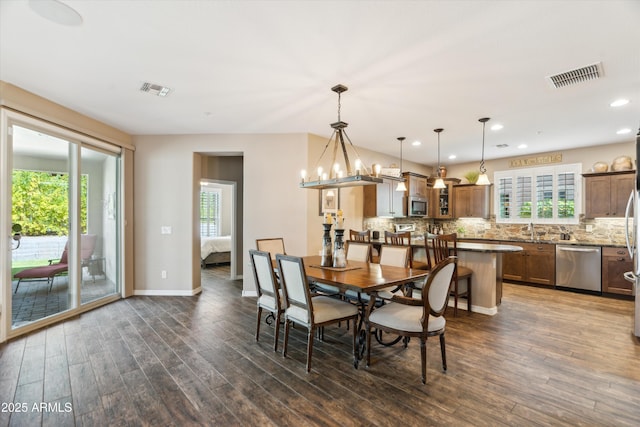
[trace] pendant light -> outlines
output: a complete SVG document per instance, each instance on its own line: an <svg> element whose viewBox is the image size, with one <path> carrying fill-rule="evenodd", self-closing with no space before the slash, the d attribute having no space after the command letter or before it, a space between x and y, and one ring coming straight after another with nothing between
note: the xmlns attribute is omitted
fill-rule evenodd
<svg viewBox="0 0 640 427"><path fill-rule="evenodd" d="M491 185L491 184L486 173L486 168L484 164L484 156L485 134L485 128L486 122L490 120L490 118L480 118L479 120L483 125L482 149L482 155L480 165L480 174L476 183L476 185Z"/></svg>
<svg viewBox="0 0 640 427"><path fill-rule="evenodd" d="M400 137L396 138L400 141L400 175L402 176L402 148L403 142L405 139L405 137ZM401 178L403 179L399 182L396 188L396 191L400 191L405 192L407 191L407 186L406 188L404 177Z"/></svg>
<svg viewBox="0 0 640 427"><path fill-rule="evenodd" d="M445 129L439 128L433 130L436 132L438 136L438 164L437 177L438 177L435 182L433 188L436 189L442 189L446 188L446 186L441 176L440 167L440 133Z"/></svg>

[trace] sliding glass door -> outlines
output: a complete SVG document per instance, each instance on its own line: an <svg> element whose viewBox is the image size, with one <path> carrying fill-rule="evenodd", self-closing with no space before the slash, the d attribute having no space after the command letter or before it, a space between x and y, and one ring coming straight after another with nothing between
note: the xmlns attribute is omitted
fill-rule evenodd
<svg viewBox="0 0 640 427"><path fill-rule="evenodd" d="M2 263L2 303L6 308L10 302L11 309L2 313L5 335L11 336L28 331L119 297L120 291L120 151L98 141L44 124L40 127L37 122L26 119L24 121L4 122L7 132L2 152L10 156L2 169L3 199L10 201L10 212L3 208L3 215L10 215L9 221L4 217L1 224L19 224L21 238L13 240L10 250L10 263Z"/></svg>

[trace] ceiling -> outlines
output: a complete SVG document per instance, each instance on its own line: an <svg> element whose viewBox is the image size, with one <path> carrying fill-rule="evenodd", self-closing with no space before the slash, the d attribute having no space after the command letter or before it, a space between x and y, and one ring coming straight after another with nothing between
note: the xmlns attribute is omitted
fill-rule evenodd
<svg viewBox="0 0 640 427"><path fill-rule="evenodd" d="M191 1L61 0L81 15L81 25L63 25L43 18L27 0L1 0L0 5L0 79L133 134L284 133L312 133L329 138L331 123L337 121L337 96L330 88L339 83L350 89L341 96L341 119L350 124L346 132L355 145L392 155L399 155L398 136L405 136L404 157L426 165L437 163L437 138L433 128L445 128L441 136L442 164L476 161L481 158L482 130L481 117L491 117L487 124L485 158L489 159L596 145L634 141L640 121L640 0L550 1ZM602 77L554 89L546 77L596 63L602 63ZM139 91L145 81L172 89L166 98ZM631 100L626 106L613 108L608 105L619 97ZM505 127L497 132L488 128L497 122ZM632 132L620 135L615 132L625 127ZM418 147L408 144L416 139L423 143Z"/></svg>

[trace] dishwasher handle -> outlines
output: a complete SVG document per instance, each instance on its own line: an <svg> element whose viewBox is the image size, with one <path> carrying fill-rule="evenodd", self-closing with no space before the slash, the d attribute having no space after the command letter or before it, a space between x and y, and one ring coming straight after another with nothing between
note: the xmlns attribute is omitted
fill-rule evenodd
<svg viewBox="0 0 640 427"><path fill-rule="evenodd" d="M579 252L588 253L595 252L599 252L599 248L583 248L563 247L558 247L556 248L560 251L573 252Z"/></svg>

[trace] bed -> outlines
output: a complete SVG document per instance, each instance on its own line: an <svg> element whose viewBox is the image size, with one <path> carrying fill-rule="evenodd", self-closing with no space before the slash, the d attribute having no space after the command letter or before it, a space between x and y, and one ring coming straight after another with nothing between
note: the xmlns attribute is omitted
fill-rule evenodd
<svg viewBox="0 0 640 427"><path fill-rule="evenodd" d="M222 236L218 237L201 237L201 265L203 268L208 265L224 263L230 263L231 240L231 236Z"/></svg>

